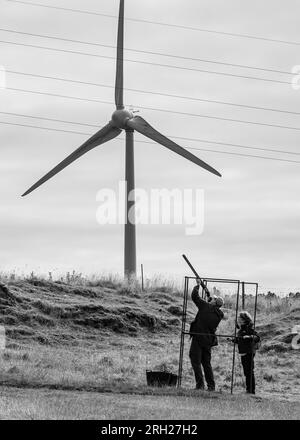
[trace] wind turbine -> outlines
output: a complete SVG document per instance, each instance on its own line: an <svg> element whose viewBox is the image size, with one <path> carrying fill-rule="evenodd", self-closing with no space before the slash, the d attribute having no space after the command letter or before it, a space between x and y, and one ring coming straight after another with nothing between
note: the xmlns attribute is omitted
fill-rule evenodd
<svg viewBox="0 0 300 440"><path fill-rule="evenodd" d="M127 182L126 206L124 268L125 276L135 276L136 272L136 233L135 222L129 221L128 214L131 210L131 219L134 206L134 200L128 200L128 196L135 189L134 168L134 130L153 140L190 161L216 175L221 177L221 174L209 165L155 130L146 120L139 116L135 116L132 112L125 108L123 97L123 68L124 62L123 58L124 46L124 0L120 0L118 26L117 49L115 93L115 101L116 109L112 115L110 122L38 181L21 196L25 196L30 193L62 170L83 155L94 148L115 138L125 129L126 135L126 157L125 178Z"/></svg>

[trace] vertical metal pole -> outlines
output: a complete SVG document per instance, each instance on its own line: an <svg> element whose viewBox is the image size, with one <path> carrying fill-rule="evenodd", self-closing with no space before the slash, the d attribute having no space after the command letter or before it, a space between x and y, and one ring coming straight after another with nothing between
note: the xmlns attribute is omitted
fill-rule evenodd
<svg viewBox="0 0 300 440"><path fill-rule="evenodd" d="M245 282L243 282L241 283L242 291L242 308L244 311L245 307Z"/></svg>
<svg viewBox="0 0 300 440"><path fill-rule="evenodd" d="M182 354L182 361L181 376L181 380L182 378L183 362L184 348L186 327L187 309L188 298L189 286L189 276L187 279L187 285L185 297L184 317L183 324L183 337Z"/></svg>
<svg viewBox="0 0 300 440"><path fill-rule="evenodd" d="M127 183L126 197L125 204L126 208L125 217L125 238L124 261L124 271L125 275L128 279L136 276L136 238L135 215L134 208L135 210L134 191L135 187L134 168L134 131L126 128L126 164L125 179Z"/></svg>
<svg viewBox="0 0 300 440"><path fill-rule="evenodd" d="M256 322L257 308L258 292L258 284L256 283L255 301L254 310L254 330L255 328Z"/></svg>
<svg viewBox="0 0 300 440"><path fill-rule="evenodd" d="M186 307L188 292L188 278L186 278L186 283L184 293L183 303L182 316L182 324L181 343L181 351L180 370L180 385L181 387L182 377L183 362L184 346L184 337L186 314Z"/></svg>
<svg viewBox="0 0 300 440"><path fill-rule="evenodd" d="M237 295L236 302L235 325L234 336L234 338L236 338L237 328L237 322L238 310L239 302L240 284L240 280L238 283ZM234 380L235 361L235 355L236 347L236 343L234 343L233 346L233 351L232 368L231 387L231 394L233 394Z"/></svg>
<svg viewBox="0 0 300 440"><path fill-rule="evenodd" d="M180 342L179 359L178 374L177 387L178 389L181 385L182 367L182 355L183 335L183 328L184 310L185 298L186 292L187 278L185 277L184 287L183 298L182 314L181 319L181 325Z"/></svg>
<svg viewBox="0 0 300 440"><path fill-rule="evenodd" d="M178 372L178 376L177 387L179 388L181 387L182 379L183 356L184 348L184 341L185 333L184 335L185 330L186 318L187 303L188 293L188 288L189 282L188 277L185 277L184 294L183 300L182 321L181 333L180 346L179 365Z"/></svg>
<svg viewBox="0 0 300 440"><path fill-rule="evenodd" d="M255 300L254 311L253 326L255 332L256 318L257 310L257 306L258 288L258 284L256 284ZM254 363L254 352L251 360L250 377L250 390L252 390L252 378Z"/></svg>
<svg viewBox="0 0 300 440"><path fill-rule="evenodd" d="M141 279L142 287L142 291L144 291L144 277L143 264L141 264Z"/></svg>

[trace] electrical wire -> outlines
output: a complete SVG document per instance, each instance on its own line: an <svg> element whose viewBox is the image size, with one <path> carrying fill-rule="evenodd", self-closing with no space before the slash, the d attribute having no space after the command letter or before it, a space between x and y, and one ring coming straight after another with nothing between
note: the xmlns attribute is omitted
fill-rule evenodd
<svg viewBox="0 0 300 440"><path fill-rule="evenodd" d="M274 158L263 156L253 155L249 155L241 153L231 152L222 152L222 154L235 155L233 156L249 157L270 160L283 161L285 162L300 163L300 161L295 161L287 159L278 158ZM220 152L218 150L204 149L188 147L186 147L187 149L194 150L218 153Z"/></svg>
<svg viewBox="0 0 300 440"><path fill-rule="evenodd" d="M127 51L151 55L161 56L178 59L185 60L201 62L220 65L224 66L242 68L261 71L283 74L292 75L294 74L292 72L268 68L258 67L252 66L219 61L215 60L210 60L177 55L151 51L141 50L129 48L123 48ZM38 34L18 31L9 29L0 28L0 31L5 32L21 35L31 36L35 37L48 39L57 41L61 41L94 46L98 47L102 47L117 50L117 46L111 45L96 43L59 37L42 34Z"/></svg>
<svg viewBox="0 0 300 440"><path fill-rule="evenodd" d="M59 132L73 134L90 136L91 134L89 133L79 132L61 129L50 128L46 127L36 126L27 124L15 123L3 121L0 121L0 124L8 125L13 126L24 127L42 130L49 131Z"/></svg>
<svg viewBox="0 0 300 440"><path fill-rule="evenodd" d="M239 153L227 152L202 148L198 148L186 147L186 149L191 150L204 151L212 153L224 154L229 155L259 159L271 160L276 161L292 163L300 163L300 161L296 161L287 159L270 157L254 155L250 155ZM67 130L50 128L23 124L0 121L0 124L15 126L24 127L49 131L60 132L72 134L91 136L93 133L88 133L78 132ZM157 144L156 142L135 140L139 143L153 144ZM119 140L124 140L124 138L119 138Z"/></svg>
<svg viewBox="0 0 300 440"><path fill-rule="evenodd" d="M300 115L300 112L289 111L285 110L266 107L254 106L224 101L206 99L187 96L170 94L159 92L149 91L140 89L124 88L124 90L140 93L153 95L170 97L175 98L188 100L200 102L205 102L217 104L244 108L257 110L268 111L287 114ZM78 84L95 86L105 88L109 88L114 89L116 86L97 83L81 81L73 79L54 76L36 74L27 72L23 72L11 70L6 70L6 73L9 73L17 75L29 76L38 78L55 80L65 82Z"/></svg>
<svg viewBox="0 0 300 440"><path fill-rule="evenodd" d="M292 83L289 81L285 81L266 78L262 78L243 75L239 75L231 73L220 72L214 71L210 71L202 69L191 68L158 63L149 62L137 60L125 59L124 57L124 61L134 63L154 66L175 69L179 70L199 72L230 77L234 77L243 79L247 79L259 81L275 83L286 84L290 85ZM96 54L92 54L84 52L62 49L55 48L23 43L14 42L10 41L0 40L0 43L39 49L53 51L61 53L67 53L71 54L88 56L106 59L110 59L116 61L117 57Z"/></svg>
<svg viewBox="0 0 300 440"><path fill-rule="evenodd" d="M209 33L232 37L244 38L249 39L259 40L261 41L299 46L300 42L291 41L272 38L244 34L238 33L234 33L201 28L197 27L193 27L168 23L159 22L141 19L127 17L125 20L130 21L151 24L162 26L175 28ZM41 4L40 3L17 0L6 0L12 3L17 3L25 5L36 6L52 9L61 10L67 12L72 12L85 14L89 15L100 16L117 19L118 17L114 15L101 13L97 12L77 9L68 8L56 6Z"/></svg>
<svg viewBox="0 0 300 440"><path fill-rule="evenodd" d="M16 113L12 112L8 112L0 111L0 114L3 114L11 116L24 117L32 119L38 119L47 121L52 122L57 122L67 124L82 126L85 126L95 128L99 128L99 126L94 124L81 123L72 121L64 120L53 118L46 117L36 116L25 114ZM88 134L86 133L81 133L84 134Z"/></svg>
<svg viewBox="0 0 300 440"><path fill-rule="evenodd" d="M300 131L300 128L296 127L264 123L227 118L193 113L189 113L170 110L164 109L159 109L150 107L140 106L135 106L135 108L146 110L166 113L171 114L175 114L179 115L195 117L219 120L226 122L232 122L246 124L261 126L299 131ZM56 97L60 97L60 98L77 100L87 102L102 103L111 105L114 104L112 101L107 101L92 99L83 98L65 95L50 93L43 92L24 89L12 88L8 87L4 90L9 90L14 91L35 94Z"/></svg>
<svg viewBox="0 0 300 440"><path fill-rule="evenodd" d="M228 146L238 148L255 150L287 154L292 155L300 155L300 152L292 152L290 151L267 148L248 146L237 144L228 143L222 142L218 142L207 139L203 139L182 137L171 135L165 135L168 137L181 140L197 142L209 144L212 144L224 146ZM0 111L0 114L3 114L11 116L23 117L33 119L43 120L51 122L57 122L61 123L74 125L79 126L85 126L94 128L99 130L99 125L93 124L81 123L72 121L53 118L37 116L30 115L10 112L6 112ZM81 134L89 134L87 133L78 133Z"/></svg>

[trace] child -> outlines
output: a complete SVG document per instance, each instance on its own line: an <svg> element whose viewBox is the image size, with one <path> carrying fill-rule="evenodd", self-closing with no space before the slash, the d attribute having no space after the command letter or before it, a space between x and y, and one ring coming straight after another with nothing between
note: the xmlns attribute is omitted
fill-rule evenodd
<svg viewBox="0 0 300 440"><path fill-rule="evenodd" d="M244 373L246 380L246 387L247 393L255 394L255 387L254 364L254 357L260 341L260 337L254 329L254 327L251 315L247 311L243 311L238 314L237 326L238 330L237 337L232 341L238 344L238 348L241 359L242 364Z"/></svg>

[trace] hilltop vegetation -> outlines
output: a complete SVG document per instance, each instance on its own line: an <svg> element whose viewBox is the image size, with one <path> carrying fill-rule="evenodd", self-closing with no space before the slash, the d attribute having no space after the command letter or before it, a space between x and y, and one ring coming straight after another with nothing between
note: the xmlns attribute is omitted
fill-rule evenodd
<svg viewBox="0 0 300 440"><path fill-rule="evenodd" d="M181 313L179 305L179 297L154 290L149 293L142 294L136 287L103 282L95 286L84 287L75 283L55 282L32 278L25 280L12 281L5 285L0 283L0 323L5 325L7 336L11 339L26 342L35 341L44 345L58 345L79 344L83 340L91 342L99 337L110 336L112 332L118 334L134 336L143 334L143 330L168 332L181 321L177 318Z"/></svg>
<svg viewBox="0 0 300 440"><path fill-rule="evenodd" d="M156 283L148 284L143 292L138 284L129 286L115 279L84 280L80 277L53 281L32 276L28 278L5 278L0 285L0 324L5 326L7 338L6 348L1 358L0 380L3 385L27 387L51 387L56 389L154 393L151 389L146 387L146 369L167 369L177 374L181 324L182 292L167 283L160 286ZM256 371L259 395L295 400L299 399L299 351L291 349L291 328L300 321L300 303L298 298L267 298L260 296L259 301L257 327L263 338L263 344L256 360ZM232 352L232 345L223 339L213 353L213 364L216 375L218 389L223 392L230 391ZM234 326L234 298L227 296L225 303L225 319L220 326L219 333L232 334ZM194 381L188 358L189 341L186 337L183 387L189 389L194 387ZM235 393L243 392L243 379L237 356L235 375ZM195 313L194 305L189 301L188 322L192 320ZM250 297L246 299L251 307L254 297Z"/></svg>

